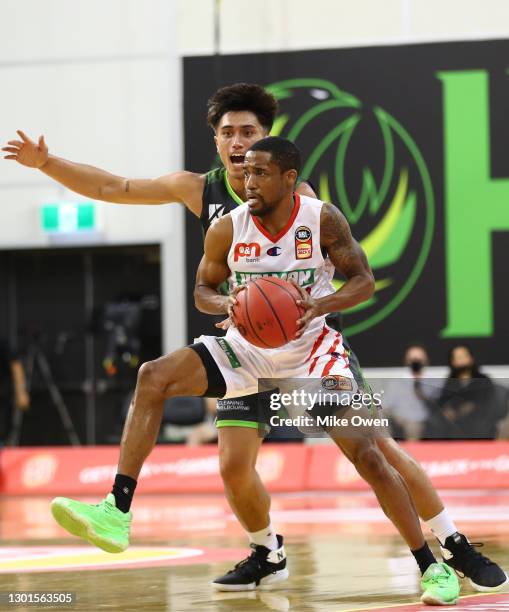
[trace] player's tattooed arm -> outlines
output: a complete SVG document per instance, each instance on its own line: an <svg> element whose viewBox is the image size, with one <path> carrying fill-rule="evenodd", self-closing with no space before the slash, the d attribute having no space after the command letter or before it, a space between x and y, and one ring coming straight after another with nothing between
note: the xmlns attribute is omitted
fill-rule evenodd
<svg viewBox="0 0 509 612"><path fill-rule="evenodd" d="M328 256L335 267L346 279L344 285L334 294L320 300L320 305L323 312L332 312L349 308L369 299L374 291L374 277L363 249L353 237L347 220L337 207L330 204L323 204L320 222L321 227L320 231L321 243L322 248L326 249Z"/></svg>
<svg viewBox="0 0 509 612"><path fill-rule="evenodd" d="M227 314L230 301L228 297L220 294L217 289L228 278L229 272L227 258L233 236L233 225L229 214L221 218L209 228L205 238L204 253L197 271L194 293L195 305L199 311L209 314Z"/></svg>

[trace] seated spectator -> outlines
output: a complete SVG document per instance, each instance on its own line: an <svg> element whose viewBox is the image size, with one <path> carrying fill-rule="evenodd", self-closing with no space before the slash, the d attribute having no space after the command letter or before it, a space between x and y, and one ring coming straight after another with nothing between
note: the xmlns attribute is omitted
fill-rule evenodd
<svg viewBox="0 0 509 612"><path fill-rule="evenodd" d="M426 437L450 439L493 439L497 437L498 423L505 415L506 405L506 391L495 385L490 378L481 372L469 347L461 344L451 349L449 359L450 374L446 380L436 408L428 421L426 432Z"/></svg>
<svg viewBox="0 0 509 612"><path fill-rule="evenodd" d="M406 377L392 380L387 386L384 396L383 406L388 415L393 436L398 439L416 440L420 438L426 422L430 413L430 404L440 395L440 389L433 380L425 381L425 369L429 364L429 359L426 349L421 344L413 344L408 347L404 356L404 365L408 367L408 371Z"/></svg>
<svg viewBox="0 0 509 612"><path fill-rule="evenodd" d="M12 432L14 410L27 410L30 404L30 400L26 388L25 373L21 362L15 353L11 351L6 341L0 338L0 412L1 416L0 423L0 446L9 442Z"/></svg>

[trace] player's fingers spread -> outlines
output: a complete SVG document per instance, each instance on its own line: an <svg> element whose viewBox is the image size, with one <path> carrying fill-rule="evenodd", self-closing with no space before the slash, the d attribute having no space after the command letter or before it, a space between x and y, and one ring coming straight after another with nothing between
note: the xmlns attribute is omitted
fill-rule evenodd
<svg viewBox="0 0 509 612"><path fill-rule="evenodd" d="M3 147L2 150L8 152L17 154L19 151L20 150L14 147Z"/></svg>
<svg viewBox="0 0 509 612"><path fill-rule="evenodd" d="M17 130L17 133L24 142L25 143L30 143L32 142L30 138L21 130Z"/></svg>
<svg viewBox="0 0 509 612"><path fill-rule="evenodd" d="M21 148L24 144L22 141L14 140L9 140L7 144Z"/></svg>

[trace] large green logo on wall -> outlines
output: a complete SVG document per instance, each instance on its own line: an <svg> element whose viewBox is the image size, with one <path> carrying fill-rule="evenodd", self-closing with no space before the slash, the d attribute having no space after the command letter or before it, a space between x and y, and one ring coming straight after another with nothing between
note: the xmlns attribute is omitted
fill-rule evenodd
<svg viewBox="0 0 509 612"><path fill-rule="evenodd" d="M376 277L376 292L370 300L344 312L345 332L352 335L373 327L395 310L409 294L420 276L432 244L435 214L433 189L426 163L415 142L405 128L390 114L378 106L366 106L352 94L343 91L330 81L318 79L292 79L271 84L267 88L279 100L280 112L271 134L283 136L295 142L306 155L301 176L311 180L321 199L336 204L350 223L354 235L365 251ZM344 282L338 278L335 283L338 288Z"/></svg>
<svg viewBox="0 0 509 612"><path fill-rule="evenodd" d="M453 342L468 342L480 363L507 364L508 300L507 265L509 250L509 170L507 150L509 139L509 99L508 40L495 40L413 45L331 49L185 58L185 111L186 167L206 171L215 152L209 134L203 130L204 101L219 86L244 81L267 84L281 105L273 131L296 142L304 155L303 177L311 181L319 197L338 206L347 218L355 236L366 251L375 274L376 290L373 299L344 314L344 326L365 366L381 367L399 365L408 342L424 342L434 363L443 363ZM189 289L195 284L194 273L201 255L196 248L196 222L188 216L186 226ZM216 333L205 317L188 308L189 339L205 332Z"/></svg>
<svg viewBox="0 0 509 612"><path fill-rule="evenodd" d="M445 164L446 262L447 284L447 324L441 335L445 337L490 337L494 331L494 316L492 244L494 231L509 231L509 180L505 178L491 178L489 80L487 70L471 71L445 71L437 74L443 85ZM505 278L501 283L506 284Z"/></svg>

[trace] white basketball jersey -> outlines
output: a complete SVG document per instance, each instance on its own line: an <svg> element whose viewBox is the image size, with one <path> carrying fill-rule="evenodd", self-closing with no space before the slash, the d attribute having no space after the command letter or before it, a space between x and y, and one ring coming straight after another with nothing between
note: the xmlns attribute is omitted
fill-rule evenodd
<svg viewBox="0 0 509 612"><path fill-rule="evenodd" d="M313 298L323 297L335 292L332 282L334 267L328 257L323 256L320 244L320 216L323 202L303 195L294 194L295 205L288 223L276 236L271 235L263 226L257 217L251 215L248 206L240 206L230 213L233 225L233 238L227 261L231 273L228 279L230 291L237 286L265 276L275 276L285 279L293 279L302 287L308 291ZM314 333L323 327L325 315L312 321L306 333Z"/></svg>

